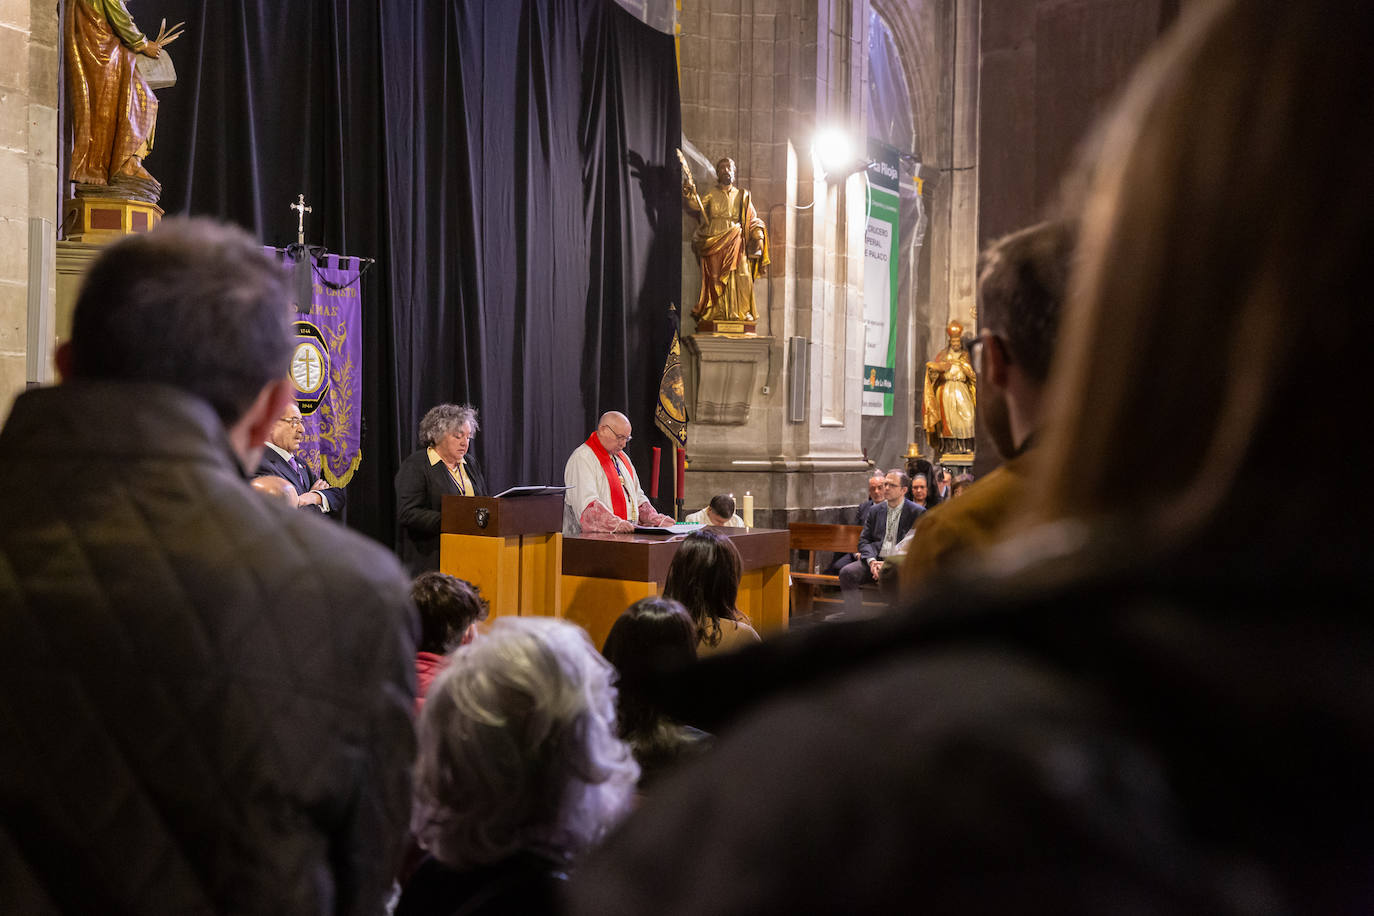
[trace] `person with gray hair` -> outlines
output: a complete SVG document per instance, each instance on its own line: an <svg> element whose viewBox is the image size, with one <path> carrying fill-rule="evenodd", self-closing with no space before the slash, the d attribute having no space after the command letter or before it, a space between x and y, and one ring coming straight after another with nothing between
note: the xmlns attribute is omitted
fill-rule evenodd
<svg viewBox="0 0 1374 916"><path fill-rule="evenodd" d="M439 569L442 500L444 495L479 496L487 493L483 475L468 449L479 428L475 406L444 403L427 410L419 425L420 448L403 461L395 477L399 533L398 550L400 558L412 575Z"/></svg>
<svg viewBox="0 0 1374 916"><path fill-rule="evenodd" d="M664 527L673 525L673 518L656 511L645 494L625 448L632 438L632 426L627 416L619 411L608 411L601 416L597 428L573 451L565 465L565 500L563 532L565 536L598 533L632 533L637 526Z"/></svg>
<svg viewBox="0 0 1374 916"><path fill-rule="evenodd" d="M615 673L578 626L552 617L505 617L497 619L489 634L454 651L448 667L432 685L420 722L412 830L429 854L404 887L395 916L462 913L553 913L567 870L628 812L640 770L628 746L617 735Z"/></svg>
<svg viewBox="0 0 1374 916"><path fill-rule="evenodd" d="M251 490L244 471L256 468L268 432L293 398L289 296L283 269L243 230L203 220L175 220L108 246L93 265L76 301L71 338L56 353L63 383L21 394L0 436L0 810L0 912L173 912L376 913L385 903L405 832L414 744L411 722L414 614L400 568L389 553L358 534L286 510Z"/></svg>

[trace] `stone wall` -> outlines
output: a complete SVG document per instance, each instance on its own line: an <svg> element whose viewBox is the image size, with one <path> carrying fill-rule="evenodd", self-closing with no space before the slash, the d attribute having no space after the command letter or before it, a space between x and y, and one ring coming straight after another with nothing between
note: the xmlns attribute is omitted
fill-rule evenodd
<svg viewBox="0 0 1374 916"><path fill-rule="evenodd" d="M689 426L687 504L695 509L717 492L753 493L758 524L783 524L789 513L848 503L864 487L859 414L862 315L863 185L860 177L836 184L827 182L813 168L811 146L817 126L838 125L862 144L867 3L838 0L685 0L680 13L683 130L707 163L728 155L737 160L739 184L752 192L756 208L768 226L771 266L756 286L760 336L770 338L770 348L762 354L746 423L728 425L697 422ZM801 383L806 392L804 421L787 420L790 366L785 343L794 336L809 340L809 355ZM683 298L689 312L700 288L694 260L685 264ZM713 182L703 167L696 176L704 192ZM684 238L695 229L695 220L684 221ZM683 335L694 332L694 322L684 319Z"/></svg>
<svg viewBox="0 0 1374 916"><path fill-rule="evenodd" d="M758 524L783 527L787 521L843 517L865 494L864 424L861 416L865 186L862 176L828 182L812 162L812 139L820 126L840 127L862 151L867 142L868 13L875 8L893 30L913 93L918 145L933 179L925 202L929 219L913 294L900 306L908 311L908 339L897 345L910 355L906 391L917 390L913 366L924 365L929 342L952 315L967 316L972 306L976 252L977 0L683 0L680 13L683 131L700 155L695 172L703 191L711 185L708 163L728 154L737 160L740 185L750 190L769 230L772 267L756 286L760 336L771 338L771 350L758 371L747 422L735 425L691 423L686 503L696 509L716 492L753 493ZM789 338L804 338L809 356L799 379L805 395L802 421L791 421L787 409L793 369L786 344ZM688 312L700 290L692 253L685 250L683 302ZM912 424L911 404L893 411L904 426ZM685 219L684 239L695 229L695 220ZM692 335L694 322L686 318L681 333ZM872 456L891 464L896 455Z"/></svg>
<svg viewBox="0 0 1374 916"><path fill-rule="evenodd" d="M58 208L57 157L58 130L57 117L59 60L58 4L53 0L0 0L0 418L7 415L14 397L25 388L28 322L29 254L29 217L42 217L51 221L55 233ZM56 278L50 273L36 279L47 286L51 304Z"/></svg>
<svg viewBox="0 0 1374 916"><path fill-rule="evenodd" d="M982 244L1037 221L1057 197L1064 174L1073 165L1080 145L1100 115L1110 106L1145 53L1178 14L1177 0L982 0L980 135L979 236Z"/></svg>
<svg viewBox="0 0 1374 916"><path fill-rule="evenodd" d="M979 125L979 246L1038 221L1057 202L1064 176L1074 166L1081 145L1101 115L1108 110L1147 51L1178 14L1179 0L982 0L982 20ZM1001 463L979 422L975 473L981 476Z"/></svg>

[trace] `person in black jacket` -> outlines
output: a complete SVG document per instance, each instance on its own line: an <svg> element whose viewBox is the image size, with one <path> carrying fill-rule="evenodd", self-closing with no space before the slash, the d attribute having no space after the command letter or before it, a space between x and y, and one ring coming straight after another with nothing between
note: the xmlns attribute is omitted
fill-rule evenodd
<svg viewBox="0 0 1374 916"><path fill-rule="evenodd" d="M289 296L280 267L242 230L205 221L167 220L156 230L117 241L93 264L76 303L71 338L57 353L63 383L19 396L0 439L0 913L380 913L392 883L409 812L415 618L395 557L369 540L252 492L244 471L256 468L266 435L291 400Z"/></svg>
<svg viewBox="0 0 1374 916"><path fill-rule="evenodd" d="M446 494L468 496L488 495L479 466L468 451L479 428L476 408L469 405L440 404L430 409L421 420L418 434L423 447L403 461L395 477L399 534L398 550L402 561L413 575L439 569L442 498Z"/></svg>

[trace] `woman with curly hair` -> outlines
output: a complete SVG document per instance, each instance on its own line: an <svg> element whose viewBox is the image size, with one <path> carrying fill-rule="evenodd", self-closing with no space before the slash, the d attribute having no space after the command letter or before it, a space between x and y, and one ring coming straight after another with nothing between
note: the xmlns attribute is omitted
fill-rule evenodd
<svg viewBox="0 0 1374 916"><path fill-rule="evenodd" d="M476 408L469 405L440 404L427 411L419 425L420 448L403 461L394 479L399 533L398 550L400 558L412 575L439 569L441 512L444 495L478 496L488 495L482 473L469 450L479 428Z"/></svg>

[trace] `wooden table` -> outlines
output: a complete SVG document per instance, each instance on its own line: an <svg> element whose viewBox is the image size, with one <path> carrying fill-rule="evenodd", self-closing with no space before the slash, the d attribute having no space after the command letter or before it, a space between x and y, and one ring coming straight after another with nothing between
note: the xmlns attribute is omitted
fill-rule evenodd
<svg viewBox="0 0 1374 916"><path fill-rule="evenodd" d="M683 536L607 534L567 537L563 539L561 615L585 628L599 649L614 622L629 605L641 598L661 594L670 565ZM729 528L712 529L729 537L741 556L742 577L736 604L762 636L787 628L789 605L788 580L789 534L786 530Z"/></svg>

